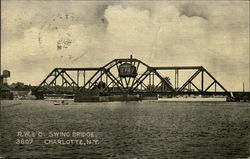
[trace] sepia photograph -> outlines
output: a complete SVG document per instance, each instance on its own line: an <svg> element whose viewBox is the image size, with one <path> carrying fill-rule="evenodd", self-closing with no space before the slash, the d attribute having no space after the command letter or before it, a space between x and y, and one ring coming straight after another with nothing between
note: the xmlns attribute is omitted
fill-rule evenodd
<svg viewBox="0 0 250 159"><path fill-rule="evenodd" d="M0 159L250 159L250 57L249 46L250 0L102 0L1 0L1 39L0 74Z"/></svg>

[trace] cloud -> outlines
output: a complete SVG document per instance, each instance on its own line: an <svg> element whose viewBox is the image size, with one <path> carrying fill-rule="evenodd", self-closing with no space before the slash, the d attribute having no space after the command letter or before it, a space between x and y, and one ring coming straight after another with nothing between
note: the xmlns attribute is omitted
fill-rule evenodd
<svg viewBox="0 0 250 159"><path fill-rule="evenodd" d="M189 17L198 17L202 18L206 20L208 20L209 16L207 15L210 13L206 12L206 7L198 4L196 3L190 2L186 2L188 3L185 3L179 7L180 12L180 16L184 16L182 15Z"/></svg>
<svg viewBox="0 0 250 159"><path fill-rule="evenodd" d="M2 24L4 24L2 27L2 35L6 42L7 41L15 40L18 38L23 38L23 34L25 30L35 27L43 29L53 30L57 26L61 28L67 28L71 25L80 24L87 26L97 25L104 28L108 25L107 24L104 18L104 13L109 4L112 4L112 2L80 2L76 1L72 3L73 2L66 2L50 1L52 2L44 1L3 1L2 13Z"/></svg>
<svg viewBox="0 0 250 159"><path fill-rule="evenodd" d="M249 31L248 8L245 2L189 2L137 2L87 2L77 1L61 3L56 1L50 2L22 2L17 1L13 2L4 2L3 17L3 43L2 48L3 66L13 72L11 79L14 81L20 80L26 83L38 84L54 67L77 67L102 66L114 58L120 58L127 57L131 54L149 64L153 66L186 65L203 65L223 83L227 88L235 90L241 88L241 84L236 81L248 81L249 67L247 59L249 58L249 37L247 36ZM30 76L30 72L35 72L37 76ZM25 9L29 5L29 10Z"/></svg>

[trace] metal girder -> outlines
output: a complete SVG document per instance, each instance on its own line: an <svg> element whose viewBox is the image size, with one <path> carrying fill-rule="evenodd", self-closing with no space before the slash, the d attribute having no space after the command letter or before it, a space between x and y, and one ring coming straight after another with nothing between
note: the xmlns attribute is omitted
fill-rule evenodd
<svg viewBox="0 0 250 159"><path fill-rule="evenodd" d="M201 90L192 82L190 82L191 85L195 87L197 91L201 92Z"/></svg>
<svg viewBox="0 0 250 159"><path fill-rule="evenodd" d="M175 89L172 87L170 82L162 77L157 71L153 69L152 72L153 72L157 75L155 76L158 76L162 82L166 85L174 92L175 92Z"/></svg>
<svg viewBox="0 0 250 159"><path fill-rule="evenodd" d="M66 75L72 82L78 89L79 87L79 86L71 77L71 75L70 77L66 71L64 72Z"/></svg>
<svg viewBox="0 0 250 159"><path fill-rule="evenodd" d="M191 70L190 69L192 70L197 69L201 69L204 67L200 66L173 66L169 67L151 67L152 69L159 70L176 70L174 69L182 70L189 70L187 69Z"/></svg>
<svg viewBox="0 0 250 159"><path fill-rule="evenodd" d="M183 93L185 88L189 85L194 87L199 93L206 93L213 84L217 84L221 87L224 92L228 92L208 71L201 66L181 66L159 67L152 67L143 62L139 60L134 58L130 58L120 59L119 58L111 61L102 67L71 68L57 68L53 69L50 73L40 84L35 91L39 91L43 87L47 86L48 88L53 87L57 87L57 82L58 77L62 77L62 85L66 83L75 90L80 91L89 91L93 89L95 85L97 85L99 81L102 81L103 76L106 76L106 83L105 88L101 88L100 91L104 92L112 92L113 88L118 88L121 92L126 93L137 93L141 91L143 92L164 93L169 93L179 94ZM111 70L115 70L114 66L118 67L115 69L118 69L121 64L127 62L131 62L135 67L138 73L139 66L142 65L146 67L144 72L140 76L136 77L114 77L117 75ZM179 70L198 70L179 88ZM168 76L168 74L162 76L158 71L163 70L175 70L175 82L173 87L171 82L163 76ZM205 72L213 81L206 89L204 86L204 76ZM199 89L193 81L201 72L201 86ZM79 85L79 71L83 71L84 73L83 85ZM77 74L77 79L73 78L67 71L76 72ZM88 73L88 71L95 71L94 74L86 77L85 73ZM157 85L154 84L156 76L161 80ZM167 90L159 90L159 88L162 88L166 86ZM141 89L137 88L141 85L145 89ZM53 79L49 80L50 77L53 77ZM108 79L112 80L108 83ZM189 92L192 93L198 93L196 92ZM113 87L111 86L113 83Z"/></svg>
<svg viewBox="0 0 250 159"><path fill-rule="evenodd" d="M108 70L106 73L107 76L109 77L114 84L117 85L118 88L120 88L123 91L125 89L122 84L120 83L120 81L117 80ZM123 89L121 87L118 86L122 86L123 87ZM120 85L119 84L120 84Z"/></svg>
<svg viewBox="0 0 250 159"><path fill-rule="evenodd" d="M54 68L57 69L67 71L96 71L102 68L100 67L89 67L85 68Z"/></svg>
<svg viewBox="0 0 250 159"><path fill-rule="evenodd" d="M197 76L201 71L201 69L197 70L185 83L176 91L179 92L183 91L184 88Z"/></svg>
<svg viewBox="0 0 250 159"><path fill-rule="evenodd" d="M226 92L229 92L215 79L205 68L204 70L216 83L217 84Z"/></svg>
<svg viewBox="0 0 250 159"><path fill-rule="evenodd" d="M141 81L142 83L144 79L147 78L147 77L150 73L152 71L147 69L135 82L137 83L133 83L133 84L130 89L130 91L134 91L141 83Z"/></svg>
<svg viewBox="0 0 250 159"><path fill-rule="evenodd" d="M207 91L213 84L215 84L215 81L213 81L205 90L204 92L208 92Z"/></svg>
<svg viewBox="0 0 250 159"><path fill-rule="evenodd" d="M56 69L57 68L53 69L49 75L44 79L36 89L37 90L43 85L41 84L47 83L46 80L53 74Z"/></svg>
<svg viewBox="0 0 250 159"><path fill-rule="evenodd" d="M86 88L86 87L91 81L100 71L100 70L101 69L97 70L95 74L84 84L85 85L81 87L80 90L80 91Z"/></svg>
<svg viewBox="0 0 250 159"><path fill-rule="evenodd" d="M93 87L92 86L96 85L98 80L105 74L105 71L101 71L101 75L99 75L99 77L91 84L87 90L89 90Z"/></svg>
<svg viewBox="0 0 250 159"><path fill-rule="evenodd" d="M57 84L56 86L56 80L59 76L63 78L62 79L74 89L75 89L74 86L74 85L77 86L78 89L78 86L70 76L66 73L64 69L59 69L57 68L53 70L45 79L36 89L35 91L38 91L42 86L42 85L46 86L45 85L49 86L47 88L49 88L51 91L50 86L54 86L56 89ZM47 82L48 78L52 76L53 76L55 77L51 80L49 84ZM63 74L65 73L68 78L73 82L71 83L65 78ZM62 86L64 83L65 82L62 82ZM55 91L54 89L53 91Z"/></svg>
<svg viewBox="0 0 250 159"><path fill-rule="evenodd" d="M157 92L158 87L162 84L162 81L160 81L154 88L152 91L153 92Z"/></svg>

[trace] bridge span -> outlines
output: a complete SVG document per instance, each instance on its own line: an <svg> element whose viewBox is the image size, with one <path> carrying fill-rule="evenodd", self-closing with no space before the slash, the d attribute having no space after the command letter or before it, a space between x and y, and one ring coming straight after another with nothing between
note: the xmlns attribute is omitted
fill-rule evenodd
<svg viewBox="0 0 250 159"><path fill-rule="evenodd" d="M138 59L134 58L115 59L101 67L66 68L54 68L33 92L38 98L42 98L47 95L51 95L70 94L76 98L89 99L94 97L121 96L126 96L125 100L129 100L128 95L132 99L139 97L143 97L166 96L170 97L179 96L189 96L193 95L212 96L218 95L227 96L229 93L217 79L202 66L180 66L158 67L152 67ZM135 98L131 97L135 95Z"/></svg>

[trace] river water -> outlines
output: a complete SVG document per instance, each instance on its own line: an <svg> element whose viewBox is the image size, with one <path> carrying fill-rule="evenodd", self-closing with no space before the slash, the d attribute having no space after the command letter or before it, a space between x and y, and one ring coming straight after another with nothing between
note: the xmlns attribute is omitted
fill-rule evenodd
<svg viewBox="0 0 250 159"><path fill-rule="evenodd" d="M197 102L177 101L153 101L131 102L89 103L75 103L72 101L66 101L67 105L54 105L54 101L29 101L1 101L2 108L1 119L1 135L0 156L7 158L67 158L100 159L156 159L160 158L165 159L225 159L248 158L249 154L250 130L250 108L249 103L208 102L196 101ZM91 132L95 133L95 144L80 145L78 144L46 144L44 140L60 139L64 140L73 139L86 139L86 137L59 136L57 137L48 135L56 132L80 132L84 133ZM33 139L32 143L20 144L17 141L23 139ZM20 136L20 133L34 132L35 136ZM42 136L38 136L38 132L42 133Z"/></svg>

